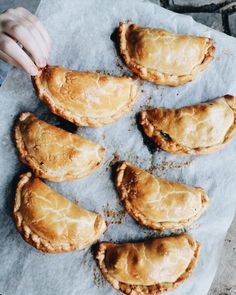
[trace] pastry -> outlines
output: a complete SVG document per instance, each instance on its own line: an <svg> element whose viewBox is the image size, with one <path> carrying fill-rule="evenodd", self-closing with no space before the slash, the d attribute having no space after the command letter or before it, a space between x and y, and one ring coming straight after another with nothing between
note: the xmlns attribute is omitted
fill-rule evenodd
<svg viewBox="0 0 236 295"><path fill-rule="evenodd" d="M21 161L29 165L37 176L47 179L47 180L60 182L65 180L78 179L87 175L99 167L104 157L105 149L99 145L86 139L49 124L37 118L34 114L27 112L20 115L15 127L15 140Z"/></svg>
<svg viewBox="0 0 236 295"><path fill-rule="evenodd" d="M128 112L137 99L139 94L139 91L134 79L126 77L117 77L88 72L83 72L68 70L58 66L48 66L43 69L39 70L39 74L32 79L39 98L46 103L52 112L79 126L83 126L98 127L112 122Z"/></svg>
<svg viewBox="0 0 236 295"><path fill-rule="evenodd" d="M105 222L101 216L97 213L88 211L68 200L45 184L39 178L35 178L30 172L25 174L21 175L20 180L17 186L13 214L17 228L27 242L39 250L50 253L54 253L65 252L83 249L96 242L105 230L106 228Z"/></svg>
<svg viewBox="0 0 236 295"><path fill-rule="evenodd" d="M215 49L213 45L213 40L207 37L203 37L177 34L169 32L165 30L156 28L146 28L133 24L121 23L119 27L120 43L120 51L128 67L143 79L151 81L158 84L164 85L177 86L191 81L202 71L203 71L214 57L214 53Z"/></svg>
<svg viewBox="0 0 236 295"><path fill-rule="evenodd" d="M209 102L199 104L176 109L167 109L157 108L141 112L140 123L143 127L145 133L149 137L161 148L166 151L175 154L179 154L183 153L190 154L205 154L217 151L223 147L233 136L236 130L236 98L229 95L224 96Z"/></svg>
<svg viewBox="0 0 236 295"><path fill-rule="evenodd" d="M208 205L209 201L208 197L202 188L191 187L172 181L167 180L150 174L149 173L131 165L130 163L123 161L117 169L116 186L122 201L128 213L137 221L143 225L153 229L163 230L176 228L190 224L202 214Z"/></svg>
<svg viewBox="0 0 236 295"><path fill-rule="evenodd" d="M169 291L175 288L190 276L196 265L198 259L200 248L199 242L195 241L188 235L181 235L179 236L148 240L144 242L136 243L117 244L107 243L101 243L96 257L101 271L110 284L116 289L126 294L139 295L156 295L165 291Z"/></svg>

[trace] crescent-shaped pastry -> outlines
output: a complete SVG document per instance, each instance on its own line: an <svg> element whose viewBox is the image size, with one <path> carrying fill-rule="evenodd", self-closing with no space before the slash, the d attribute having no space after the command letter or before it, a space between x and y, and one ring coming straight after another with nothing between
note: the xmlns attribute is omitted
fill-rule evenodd
<svg viewBox="0 0 236 295"><path fill-rule="evenodd" d="M17 186L13 214L17 228L27 242L39 250L50 253L55 253L72 251L82 249L96 242L105 230L106 228L105 222L101 216L97 213L88 211L71 202L42 182L40 179L36 178L30 172L20 176L20 180Z"/></svg>
<svg viewBox="0 0 236 295"><path fill-rule="evenodd" d="M208 205L209 201L208 197L202 188L186 186L186 185L154 176L124 161L120 165L117 169L116 186L122 201L128 213L137 221L143 225L153 229L161 230L178 228L190 224L200 216L204 212Z"/></svg>
<svg viewBox="0 0 236 295"><path fill-rule="evenodd" d="M233 136L236 130L236 98L229 95L224 96L209 102L199 104L176 109L167 109L157 108L141 112L140 123L143 127L145 133L149 137L161 148L166 151L175 154L179 154L183 153L190 154L205 154L217 151L223 147Z"/></svg>
<svg viewBox="0 0 236 295"><path fill-rule="evenodd" d="M20 115L15 127L15 140L21 161L30 166L35 174L39 177L52 181L60 182L65 180L76 179L86 176L99 167L104 157L105 149L99 145L91 141L49 124L37 118L34 114L27 112Z"/></svg>
<svg viewBox="0 0 236 295"><path fill-rule="evenodd" d="M213 58L215 50L212 39L205 37L183 35L172 33L162 29L154 28L146 28L133 24L121 23L119 27L120 39L120 51L128 67L143 79L151 81L158 84L164 85L177 86L193 80L198 74L200 72L204 70Z"/></svg>
<svg viewBox="0 0 236 295"><path fill-rule="evenodd" d="M159 294L165 291L169 291L175 288L190 276L196 265L198 259L200 248L199 242L195 241L188 235L179 235L181 236L170 237L150 240L140 243L129 243L123 244L101 243L96 256L101 271L110 284L116 289L126 294L135 295Z"/></svg>
<svg viewBox="0 0 236 295"><path fill-rule="evenodd" d="M98 127L112 122L128 112L137 99L139 94L139 90L133 78L125 77L118 77L89 72L83 72L68 70L58 66L47 66L43 69L39 70L39 74L32 79L39 98L46 103L52 112L79 126L83 126Z"/></svg>

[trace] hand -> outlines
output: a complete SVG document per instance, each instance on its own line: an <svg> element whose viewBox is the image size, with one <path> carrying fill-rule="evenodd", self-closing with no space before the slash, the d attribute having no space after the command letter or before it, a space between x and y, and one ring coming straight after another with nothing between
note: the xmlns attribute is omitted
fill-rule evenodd
<svg viewBox="0 0 236 295"><path fill-rule="evenodd" d="M42 67L46 66L48 59L50 48L50 39L47 32L37 18L27 10L21 7L14 9L10 9L0 15L0 59L1 59L15 66L23 69L32 76L37 75L38 70L37 66ZM18 43L20 43L28 53L26 53Z"/></svg>

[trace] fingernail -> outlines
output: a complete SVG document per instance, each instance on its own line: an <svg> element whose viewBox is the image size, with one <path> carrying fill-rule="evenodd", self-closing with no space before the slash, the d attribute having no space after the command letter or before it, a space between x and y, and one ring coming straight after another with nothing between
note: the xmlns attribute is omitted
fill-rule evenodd
<svg viewBox="0 0 236 295"><path fill-rule="evenodd" d="M36 62L39 67L45 67L46 65L46 60L42 58L43 59L40 59Z"/></svg>
<svg viewBox="0 0 236 295"><path fill-rule="evenodd" d="M37 67L33 66L31 66L29 73L31 76L36 76L38 74L38 70Z"/></svg>

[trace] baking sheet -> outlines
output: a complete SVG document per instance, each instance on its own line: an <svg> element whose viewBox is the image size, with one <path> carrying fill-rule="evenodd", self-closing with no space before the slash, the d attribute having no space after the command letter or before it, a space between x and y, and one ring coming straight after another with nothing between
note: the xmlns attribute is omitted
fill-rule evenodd
<svg viewBox="0 0 236 295"><path fill-rule="evenodd" d="M28 75L17 69L12 69L0 91L1 110L0 115L0 162L1 171L0 183L0 295L36 295L40 294L55 295L96 294L118 294L102 277L94 259L95 247L71 253L52 255L40 253L23 241L16 229L11 217L15 188L20 173L28 171L27 167L19 162L11 135L14 121L21 111L31 111L44 120L86 137L99 143L107 148L106 161L97 171L85 179L60 183L49 183L53 188L69 199L78 203L87 209L99 212L105 217L109 225L108 229L101 239L105 241L122 242L160 236L160 232L149 230L137 224L124 210L120 203L113 183L114 171L111 164L118 159L124 159L159 176L182 182L194 186L202 186L211 198L211 205L207 212L190 227L177 231L165 231L161 236L186 231L203 244L199 262L192 276L172 294L184 294L199 295L207 294L217 268L225 235L235 214L236 200L235 184L236 180L236 139L232 140L224 149L214 154L199 156L181 155L175 156L154 148L145 142L136 122L136 113L149 107L178 107L205 101L227 93L236 95L236 39L225 35L195 22L191 17L175 14L147 1L107 0L77 0L71 1L57 0L42 0L36 13L49 32L52 40L51 64L58 64L71 69L97 71L117 75L130 74L129 70L125 67L116 51L115 32L120 21L130 20L144 26L161 27L175 32L213 37L217 47L215 59L203 73L194 82L174 88L154 85L148 82L143 82L141 95L132 112L112 124L105 127L94 129L78 127L51 114L45 105L37 99Z"/></svg>

